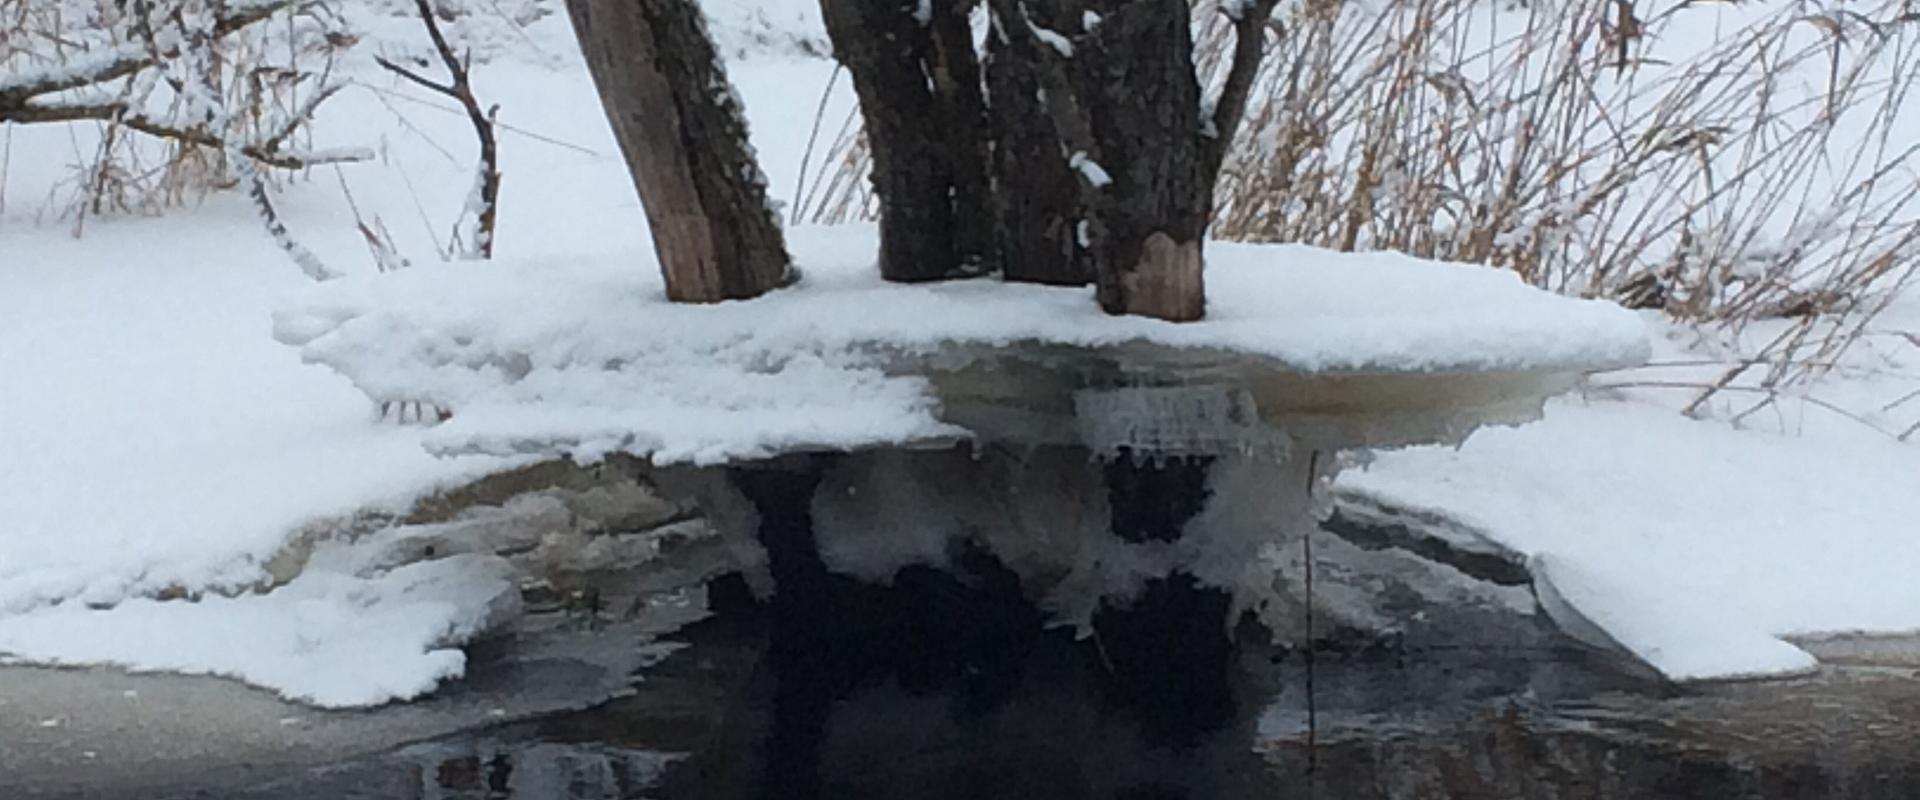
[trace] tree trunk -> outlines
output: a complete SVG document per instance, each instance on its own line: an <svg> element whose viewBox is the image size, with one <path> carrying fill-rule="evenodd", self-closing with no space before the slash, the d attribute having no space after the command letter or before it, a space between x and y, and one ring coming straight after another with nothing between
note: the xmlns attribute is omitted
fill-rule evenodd
<svg viewBox="0 0 1920 800"><path fill-rule="evenodd" d="M1094 267L1079 240L1086 231L1082 226L1081 189L1073 169L1068 166L1068 147L1050 120L1045 100L1049 88L1041 66L1060 55L1039 50L1043 44L1026 36L988 36L986 80L989 101L996 245L1005 280L1079 286L1094 282ZM1054 30L1076 25L1053 0L1034 0L1027 4L1027 13L1039 24Z"/></svg>
<svg viewBox="0 0 1920 800"><path fill-rule="evenodd" d="M1112 183L1089 188L1090 246L1097 273L1097 296L1102 308L1110 314L1135 314L1176 321L1198 320L1204 315L1202 244L1210 214L1213 176L1203 168L1201 92L1194 70L1188 0L1094 0L1087 5L1100 16L1083 66L1076 71L1095 146L1085 157L1096 161Z"/></svg>
<svg viewBox="0 0 1920 800"><path fill-rule="evenodd" d="M836 57L849 71L860 103L873 162L871 179L881 204L880 267L883 278L896 281L925 281L979 274L991 268L992 218L989 213L985 107L968 18L974 0L820 0Z"/></svg>
<svg viewBox="0 0 1920 800"><path fill-rule="evenodd" d="M711 302L757 296L787 283L791 266L778 221L767 204L765 181L748 143L746 124L695 0L568 0L567 7L604 107L647 215L670 299L681 302Z"/></svg>

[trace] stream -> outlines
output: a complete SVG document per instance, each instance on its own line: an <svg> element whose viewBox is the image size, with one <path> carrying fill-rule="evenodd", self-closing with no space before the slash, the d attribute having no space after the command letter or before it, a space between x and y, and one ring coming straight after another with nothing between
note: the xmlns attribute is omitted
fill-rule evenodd
<svg viewBox="0 0 1920 800"><path fill-rule="evenodd" d="M806 647L789 647L766 611L732 611L690 626L675 637L688 646L647 670L635 693L593 709L483 728L302 772L233 796L288 799L621 798L1111 798L1119 800L1278 798L1909 798L1920 796L1920 679L1913 669L1834 667L1794 680L1673 687L1569 642L1529 619L1470 613L1428 629L1455 634L1415 636L1395 643L1325 640L1309 651L1243 645L1214 689L1203 678L1142 689L1116 683L1099 644L984 614L963 618L911 612L852 630L805 630Z"/></svg>

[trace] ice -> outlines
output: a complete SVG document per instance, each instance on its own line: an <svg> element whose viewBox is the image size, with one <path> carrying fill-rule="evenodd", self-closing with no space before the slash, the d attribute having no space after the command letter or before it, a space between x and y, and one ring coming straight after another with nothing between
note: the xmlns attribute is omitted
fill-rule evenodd
<svg viewBox="0 0 1920 800"><path fill-rule="evenodd" d="M1644 582L1608 577L1587 565L1541 553L1530 559L1536 594L1542 608L1561 630L1593 647L1626 652L1672 680L1730 679L1810 672L1818 665L1814 657L1801 649L1727 615L1712 605L1674 600L1689 590L1678 586L1650 592Z"/></svg>

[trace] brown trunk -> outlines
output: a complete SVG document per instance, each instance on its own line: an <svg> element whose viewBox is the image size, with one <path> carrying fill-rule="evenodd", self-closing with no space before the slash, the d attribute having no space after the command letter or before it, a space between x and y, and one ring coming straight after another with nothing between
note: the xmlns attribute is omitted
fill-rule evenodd
<svg viewBox="0 0 1920 800"><path fill-rule="evenodd" d="M978 274L990 268L991 234L984 107L978 64L967 19L974 0L926 0L924 21L919 0L820 0L837 59L849 70L860 103L873 160L871 180L881 204L880 267L883 278L898 281L924 281Z"/></svg>
<svg viewBox="0 0 1920 800"><path fill-rule="evenodd" d="M645 209L670 299L682 302L706 302L753 297L783 285L789 278L790 264L781 230L766 201L765 182L749 146L742 112L730 88L696 0L567 0L568 10L604 107Z"/></svg>

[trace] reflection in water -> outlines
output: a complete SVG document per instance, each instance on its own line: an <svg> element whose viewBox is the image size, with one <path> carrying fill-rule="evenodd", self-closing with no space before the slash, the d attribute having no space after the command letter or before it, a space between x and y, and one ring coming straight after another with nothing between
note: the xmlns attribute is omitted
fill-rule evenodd
<svg viewBox="0 0 1920 800"><path fill-rule="evenodd" d="M732 615L687 630L693 646L651 669L638 694L595 710L492 730L484 737L431 743L284 784L265 797L741 800L765 798L1100 798L1104 800L1286 798L1883 798L1920 798L1920 684L1912 673L1835 672L1796 682L1712 686L1681 692L1657 686L1515 629L1463 647L1414 642L1399 652L1320 653L1315 664L1314 716L1309 724L1304 657L1245 648L1228 668L1232 711L1221 725L1170 738L1163 717L1120 693L1097 644L1031 628L900 611L887 623L822 635L814 648L785 649L768 638L769 615ZM902 591L937 592L964 599L976 589L923 576L904 576ZM889 592L863 593L842 602L881 603Z"/></svg>
<svg viewBox="0 0 1920 800"><path fill-rule="evenodd" d="M1065 631L1046 631L1006 576L985 559L953 575L910 568L886 589L847 582L821 587L798 623L792 608L727 612L682 632L691 646L647 671L637 693L600 708L414 747L278 784L262 798L786 800L812 798L1021 798L1131 800L1526 798L1920 798L1920 680L1910 671L1835 670L1804 680L1673 689L1596 660L1518 615L1462 611L1392 648L1326 645L1315 654L1310 698L1305 654L1272 652L1248 640L1223 663L1149 685L1121 679L1100 638L1075 643Z"/></svg>
<svg viewBox="0 0 1920 800"><path fill-rule="evenodd" d="M463 800L483 798L635 798L644 796L644 790L658 779L669 758L658 752L542 742L509 745L483 741L460 744L436 744L411 748L405 753L420 766L418 799L423 800Z"/></svg>

